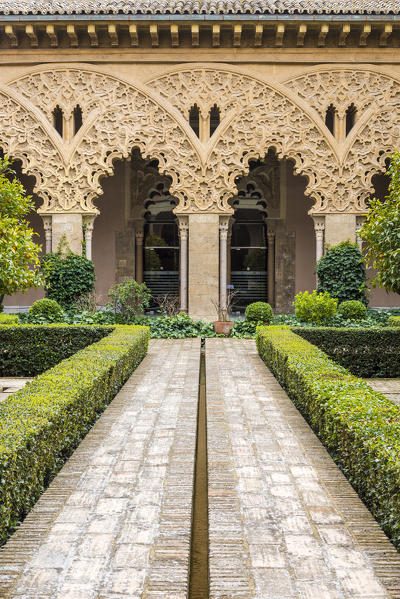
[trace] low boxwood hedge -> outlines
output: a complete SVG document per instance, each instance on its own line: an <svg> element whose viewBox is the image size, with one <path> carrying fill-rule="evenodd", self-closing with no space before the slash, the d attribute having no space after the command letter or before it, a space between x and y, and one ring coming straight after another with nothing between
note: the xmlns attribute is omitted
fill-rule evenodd
<svg viewBox="0 0 400 599"><path fill-rule="evenodd" d="M394 315L389 317L388 324L391 327L400 327L400 316L394 316Z"/></svg>
<svg viewBox="0 0 400 599"><path fill-rule="evenodd" d="M7 377L22 377L35 376L54 366L62 360L69 357L89 345L98 341L111 332L114 327L56 324L58 325L34 325L0 326L0 376Z"/></svg>
<svg viewBox="0 0 400 599"><path fill-rule="evenodd" d="M293 327L292 331L318 347L341 365L348 369L354 375L367 378L380 377L395 378L400 376L400 328L335 328L329 327L307 328Z"/></svg>
<svg viewBox="0 0 400 599"><path fill-rule="evenodd" d="M53 477L80 442L96 420L146 354L149 335L148 328L139 326L115 326L109 335L64 360L38 377L24 388L0 404L0 541L5 541L9 534L27 513Z"/></svg>
<svg viewBox="0 0 400 599"><path fill-rule="evenodd" d="M396 545L400 547L400 409L383 395L375 391L364 381L352 375L343 367L335 363L322 351L294 333L287 327L260 327L256 339L260 356L275 375L331 454L385 531Z"/></svg>

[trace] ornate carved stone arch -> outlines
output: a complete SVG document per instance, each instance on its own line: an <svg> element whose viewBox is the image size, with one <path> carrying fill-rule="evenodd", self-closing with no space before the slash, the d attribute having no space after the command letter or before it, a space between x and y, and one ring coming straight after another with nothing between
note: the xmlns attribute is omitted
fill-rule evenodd
<svg viewBox="0 0 400 599"><path fill-rule="evenodd" d="M46 202L51 192L48 183L51 178L60 174L63 169L62 159L54 142L48 132L37 111L32 111L27 103L11 90L3 86L0 89L0 146L7 155L14 159L22 161L22 171L35 177L36 183L34 191Z"/></svg>
<svg viewBox="0 0 400 599"><path fill-rule="evenodd" d="M274 147L280 157L292 158L297 173L307 176L308 180L307 194L315 200L314 210L320 211L332 208L329 201L331 197L330 189L333 185L334 171L338 171L338 162L330 133L324 130L324 125L319 115L292 91L275 82L254 77L235 67L223 65L187 65L150 80L148 84L179 108L183 115L188 115L191 106L196 103L202 112L206 112L215 104L220 108L222 123L206 146L204 177L197 203L198 207L203 210L231 211L228 201L235 192L235 178L248 172L248 160L263 157L270 147Z"/></svg>
<svg viewBox="0 0 400 599"><path fill-rule="evenodd" d="M128 157L133 148L137 147L144 157L158 160L160 172L167 174L172 178L171 192L180 200L180 210L188 207L202 171L197 138L179 112L159 99L154 93L138 83L134 86L103 72L85 66L69 68L61 66L37 70L10 83L10 87L29 101L38 109L43 109L46 118L51 122L53 106L59 105L68 116L77 104L81 107L84 125L74 141L60 142L65 164L64 172L56 174L52 182L53 195L41 208L41 212L97 212L93 202L102 192L100 178L113 172L113 161L118 158ZM85 120L90 119L89 125L85 124Z"/></svg>
<svg viewBox="0 0 400 599"><path fill-rule="evenodd" d="M400 80L385 69L367 65L363 68L357 67L356 71L343 66L315 69L287 82L285 84L313 105L322 116L331 103L343 111L352 103L358 108L359 117L348 137L339 149L340 165L337 182L337 193L343 197L342 203L349 211L364 213L368 210L366 202L373 191L372 177L385 170L385 160L399 144L400 132ZM345 201L346 194L350 201Z"/></svg>

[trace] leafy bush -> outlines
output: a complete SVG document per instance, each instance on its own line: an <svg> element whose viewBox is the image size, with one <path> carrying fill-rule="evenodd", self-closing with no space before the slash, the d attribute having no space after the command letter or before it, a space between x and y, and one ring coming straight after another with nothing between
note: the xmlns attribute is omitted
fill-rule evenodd
<svg viewBox="0 0 400 599"><path fill-rule="evenodd" d="M357 300L348 300L341 303L338 308L338 312L346 319L351 320L361 320L365 317L367 313L367 309L364 304Z"/></svg>
<svg viewBox="0 0 400 599"><path fill-rule="evenodd" d="M285 388L288 394L305 417L385 531L396 545L400 546L400 408L374 390L365 382L351 375L341 366L333 362L319 349L295 334L286 327L260 327L257 336L257 345L260 356Z"/></svg>
<svg viewBox="0 0 400 599"><path fill-rule="evenodd" d="M322 350L338 363L352 372L355 376L366 377L400 377L400 331L392 328L339 328L324 327L320 328L292 328L294 332Z"/></svg>
<svg viewBox="0 0 400 599"><path fill-rule="evenodd" d="M400 316L390 316L388 321L388 325L391 327L400 327Z"/></svg>
<svg viewBox="0 0 400 599"><path fill-rule="evenodd" d="M35 301L29 309L29 322L34 323L37 319L39 322L50 323L62 322L65 317L63 310L57 301L47 298Z"/></svg>
<svg viewBox="0 0 400 599"><path fill-rule="evenodd" d="M0 327L0 376L20 377L37 375L54 366L61 361L89 345L100 340L106 335L110 333L113 329L109 327L77 326L73 327L64 324L44 326L27 325Z"/></svg>
<svg viewBox="0 0 400 599"><path fill-rule="evenodd" d="M45 289L48 298L55 300L65 309L72 307L80 297L93 291L95 278L94 267L93 262L82 256L69 252L65 256L61 252L46 254L42 259L42 265L45 281Z"/></svg>
<svg viewBox="0 0 400 599"><path fill-rule="evenodd" d="M107 305L107 309L112 310L116 313L120 313L127 323L133 322L137 316L144 313L145 309L150 305L151 293L145 283L139 284L133 279L126 278L123 282L114 284L110 289L108 295L111 300Z"/></svg>
<svg viewBox="0 0 400 599"><path fill-rule="evenodd" d="M101 413L146 354L148 341L148 331L145 327L117 327L106 337L80 351L39 376L24 388L0 404L0 514L0 540L4 540L28 512L50 481L83 438Z"/></svg>
<svg viewBox="0 0 400 599"><path fill-rule="evenodd" d="M327 292L341 302L348 300L358 300L367 305L368 303L366 295L366 270L364 261L358 246L347 241L345 241L327 250L325 254L318 262L316 267L316 271L318 278L318 284L317 291L322 293Z"/></svg>
<svg viewBox="0 0 400 599"><path fill-rule="evenodd" d="M245 320L253 322L262 322L266 324L272 323L273 315L273 311L271 307L268 303L264 302L255 302L250 304L246 307L245 314Z"/></svg>
<svg viewBox="0 0 400 599"><path fill-rule="evenodd" d="M19 320L19 319L18 315L14 314L4 314L0 313L0 325L13 325L18 324Z"/></svg>
<svg viewBox="0 0 400 599"><path fill-rule="evenodd" d="M230 337L235 338L253 338L255 335L257 326L264 323L260 323L253 321L239 319L234 322L234 325L231 331Z"/></svg>
<svg viewBox="0 0 400 599"><path fill-rule="evenodd" d="M314 290L311 294L307 291L298 293L295 298L294 304L296 317L302 321L309 323L319 324L332 317L336 314L338 300L331 297L328 292L318 293Z"/></svg>

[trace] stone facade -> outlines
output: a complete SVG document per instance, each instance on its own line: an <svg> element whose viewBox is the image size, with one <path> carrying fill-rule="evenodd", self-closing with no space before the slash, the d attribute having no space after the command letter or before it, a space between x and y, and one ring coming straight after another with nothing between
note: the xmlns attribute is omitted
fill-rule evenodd
<svg viewBox="0 0 400 599"><path fill-rule="evenodd" d="M47 248L55 248L61 236L65 234L73 251L79 251L85 234L88 257L93 252L101 295L114 281L130 275L142 279L148 205L165 206L169 200L171 216L175 214L181 247L178 267L182 307L195 317L213 318L213 303L224 304L230 266L231 225L237 199L249 183L257 190L265 213L266 295L279 311L288 309L296 291L313 288L315 259L326 247L345 239L357 240L357 230L388 156L398 144L400 115L400 62L398 16L366 15L370 6L355 8L359 15L336 16L328 1L323 9L332 16L313 14L310 2L305 13L296 16L265 8L263 14L229 15L204 15L139 15L138 2L123 14L93 15L90 20L74 6L75 14L51 20L51 3L42 6L47 16L33 19L25 7L18 22L4 13L0 44L3 59L0 68L0 144L4 151L22 163L22 171L31 176L43 225L32 219ZM272 152L286 176L273 179L267 157ZM374 305L397 305L399 298L376 293L371 300ZM27 305L32 296L9 298L8 305Z"/></svg>

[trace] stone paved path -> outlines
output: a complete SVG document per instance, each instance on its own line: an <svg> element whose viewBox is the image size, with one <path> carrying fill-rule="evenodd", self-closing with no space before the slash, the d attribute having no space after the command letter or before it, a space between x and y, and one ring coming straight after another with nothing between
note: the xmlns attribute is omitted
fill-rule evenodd
<svg viewBox="0 0 400 599"><path fill-rule="evenodd" d="M400 406L400 379L398 378L389 379L381 378L374 379L366 379L366 382L375 390L380 392L385 395L394 403Z"/></svg>
<svg viewBox="0 0 400 599"><path fill-rule="evenodd" d="M197 410L200 340L152 341L148 355L102 416L19 529L0 554L0 596L24 599L149 599L158 598L185 599L187 590L191 523L191 513Z"/></svg>
<svg viewBox="0 0 400 599"><path fill-rule="evenodd" d="M281 599L296 597L314 599L374 599L400 596L400 563L399 556L275 379L260 360L253 341L209 339L206 343L209 486L210 564L210 599L234 598Z"/></svg>
<svg viewBox="0 0 400 599"><path fill-rule="evenodd" d="M200 353L200 340L151 341L149 353L0 554L0 597L11 599L187 599ZM206 343L209 486L209 541L210 599L396 599L400 599L400 557L269 371L259 359L253 341L210 339Z"/></svg>

